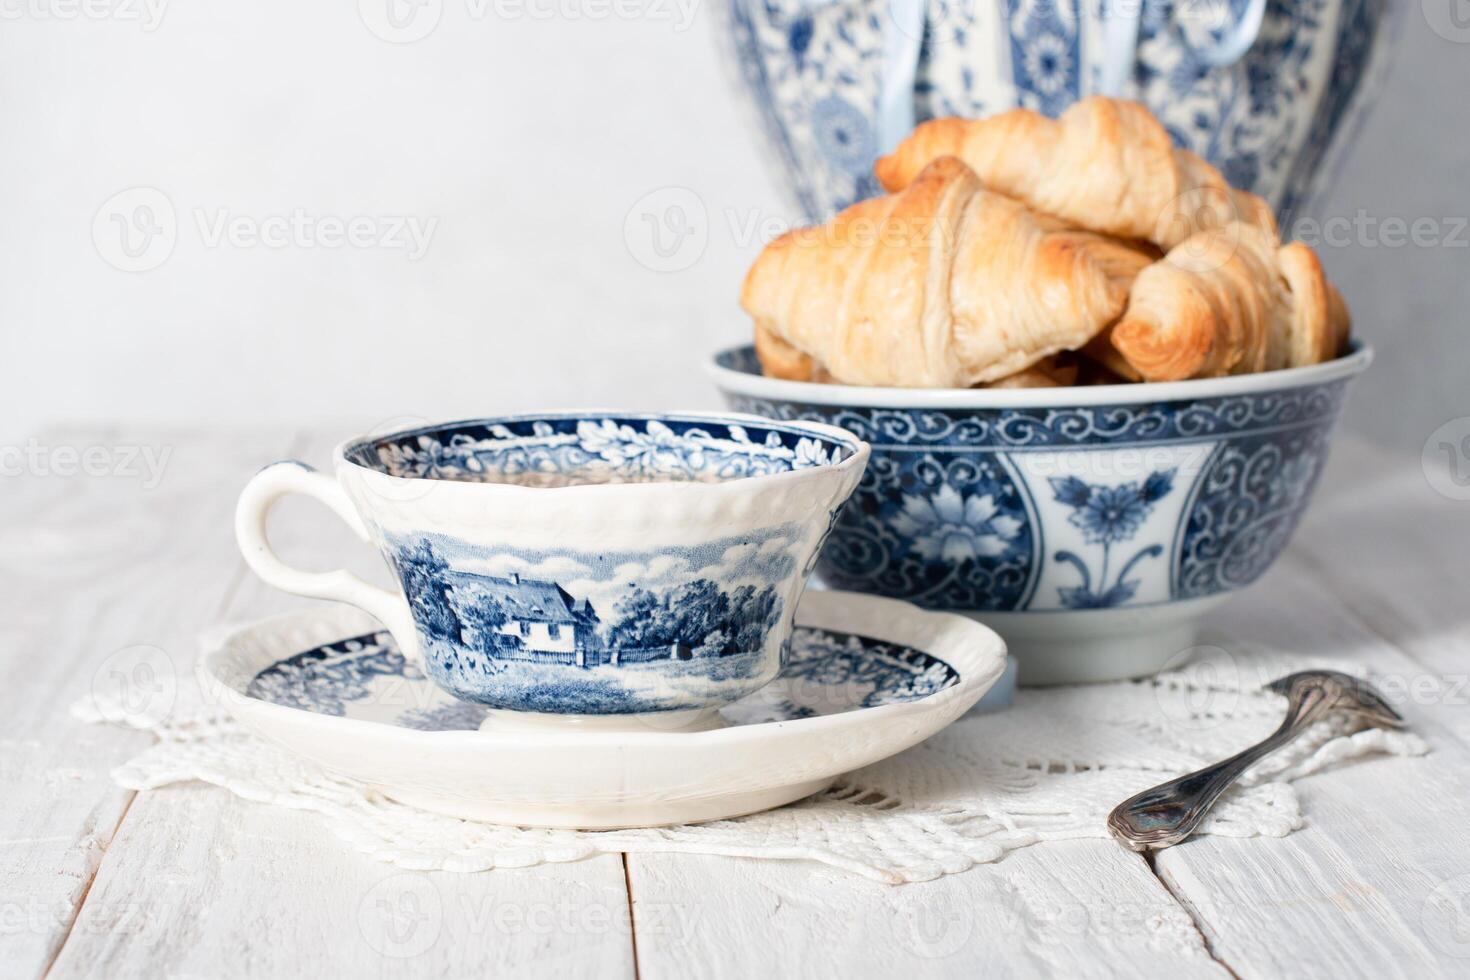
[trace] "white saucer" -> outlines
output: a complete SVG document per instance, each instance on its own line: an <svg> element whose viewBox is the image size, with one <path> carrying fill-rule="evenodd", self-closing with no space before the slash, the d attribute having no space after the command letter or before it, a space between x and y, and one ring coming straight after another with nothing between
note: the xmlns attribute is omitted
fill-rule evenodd
<svg viewBox="0 0 1470 980"><path fill-rule="evenodd" d="M391 798L423 809L471 819L517 825L603 829L696 822L736 816L788 803L824 789L842 774L896 754L947 726L978 701L1005 670L1005 644L991 629L958 615L926 612L896 600L833 591L813 591L802 598L789 662L773 684L721 711L726 727L700 732L517 730L480 729L485 708L452 698L404 663L388 633L363 612L336 606L276 618L244 629L200 662L201 680L245 727L338 773L369 783Z"/></svg>

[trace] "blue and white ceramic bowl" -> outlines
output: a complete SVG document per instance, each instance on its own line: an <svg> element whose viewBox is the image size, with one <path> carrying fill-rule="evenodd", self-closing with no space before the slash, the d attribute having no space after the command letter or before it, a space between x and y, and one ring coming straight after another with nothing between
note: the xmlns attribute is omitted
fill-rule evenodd
<svg viewBox="0 0 1470 980"><path fill-rule="evenodd" d="M349 602L375 615L391 631L404 655L451 695L490 707L488 724L523 725L545 716L607 726L652 725L673 729L719 724L712 710L746 696L775 678L787 655L794 611L820 546L865 467L869 447L850 434L826 425L719 414L576 413L513 416L442 424L351 440L335 450L335 478L293 461L274 464L255 476L242 493L236 515L237 538L247 562L267 582L292 593ZM275 499L292 492L313 496L334 510L360 537L377 545L397 576L401 593L372 586L345 571L314 573L289 568L274 555L264 535L265 518Z"/></svg>
<svg viewBox="0 0 1470 980"><path fill-rule="evenodd" d="M843 427L873 446L865 475L820 556L817 569L825 584L905 599L925 607L967 613L998 629L1020 661L1022 683L1053 683L1124 678L1152 673L1193 643L1197 617L1261 575L1284 548L1323 470L1331 430L1351 381L1371 360L1366 347L1323 365L1227 378L1168 383L1016 390L868 388L765 378L750 347L717 354L711 373L733 408L788 422L818 421Z"/></svg>

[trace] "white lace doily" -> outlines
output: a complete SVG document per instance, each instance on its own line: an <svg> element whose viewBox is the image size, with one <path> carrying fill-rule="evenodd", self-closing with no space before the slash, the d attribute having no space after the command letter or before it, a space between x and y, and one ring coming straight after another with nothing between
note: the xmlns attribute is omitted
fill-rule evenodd
<svg viewBox="0 0 1470 980"><path fill-rule="evenodd" d="M1284 700L1259 691L1260 684L1294 670L1335 665L1264 651L1200 647L1201 657L1183 669L1150 680L1019 691L1012 708L997 714L968 716L910 751L842 778L831 790L774 811L693 826L602 832L530 829L471 822L415 810L250 735L200 695L190 672L180 677L172 709L164 720L137 718L124 705L91 695L74 705L73 715L90 722L115 721L153 730L160 741L112 773L119 785L140 791L194 779L221 786L248 800L316 812L333 833L363 852L409 869L469 872L574 860L596 853L676 851L773 859L809 859L887 883L927 880L997 859L1012 849L1058 839L1106 837L1105 817L1116 803L1158 782L1226 756L1266 735L1283 716ZM1413 733L1370 730L1347 735L1341 721L1327 720L1257 766L1222 798L1200 832L1228 836L1282 836L1303 825L1293 779L1368 753L1422 755L1426 745Z"/></svg>

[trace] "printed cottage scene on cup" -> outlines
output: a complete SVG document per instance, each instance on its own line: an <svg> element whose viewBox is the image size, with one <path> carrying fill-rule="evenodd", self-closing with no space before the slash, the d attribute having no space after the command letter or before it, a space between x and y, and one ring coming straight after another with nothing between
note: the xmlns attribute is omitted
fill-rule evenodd
<svg viewBox="0 0 1470 980"><path fill-rule="evenodd" d="M418 623L428 674L459 696L509 710L573 713L630 713L689 709L717 701L733 701L770 681L784 659L764 656L773 630L790 611L786 588L797 580L796 548L799 528L787 524L740 538L721 539L692 548L662 548L647 552L520 551L479 549L439 534L392 540L393 560Z"/></svg>

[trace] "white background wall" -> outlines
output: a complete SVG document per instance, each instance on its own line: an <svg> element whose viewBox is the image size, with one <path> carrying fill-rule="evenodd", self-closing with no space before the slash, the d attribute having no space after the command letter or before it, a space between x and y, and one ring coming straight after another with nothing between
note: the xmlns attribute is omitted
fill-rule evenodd
<svg viewBox="0 0 1470 980"><path fill-rule="evenodd" d="M724 62L712 0L667 0L646 20L476 17L473 0L444 0L436 29L414 44L385 44L351 2L168 3L151 31L143 0L95 0L107 17L58 18L69 0L10 0L0 6L0 325L4 338L4 439L18 438L44 422L107 419L195 424L313 423L355 431L398 416L447 416L546 406L715 406L717 399L697 368L710 349L744 338L748 327L734 300L745 267L763 241L790 216ZM1354 233L1350 243L1322 251L1381 358L1354 398L1352 425L1414 452L1440 421L1470 413L1463 320L1470 303L1470 247L1389 247L1371 234ZM1405 22L1386 90L1324 211L1330 215L1449 219L1470 214L1470 46L1435 34L1416 4ZM434 224L423 256L412 259L404 248L325 246L319 238L271 246L209 237L220 219L236 218L246 231L298 213L314 222L366 218L374 236L399 216ZM646 194L657 204L687 199L686 187L706 213L704 253L684 270L658 273L645 227L625 235L625 219ZM158 237L131 273L111 217L143 199L174 215L175 244Z"/></svg>

